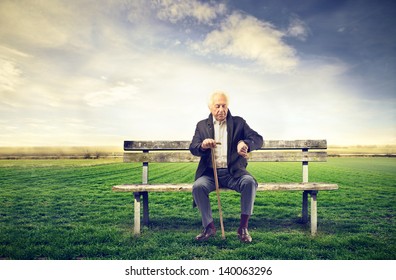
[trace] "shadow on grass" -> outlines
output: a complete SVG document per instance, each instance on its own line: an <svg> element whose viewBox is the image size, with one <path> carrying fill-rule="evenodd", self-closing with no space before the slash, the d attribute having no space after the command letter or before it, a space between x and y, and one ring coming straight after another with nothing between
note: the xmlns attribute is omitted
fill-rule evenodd
<svg viewBox="0 0 396 280"><path fill-rule="evenodd" d="M273 232L283 233L300 231L301 233L310 234L310 222L306 223L303 223L301 217L287 218L278 218L258 217L256 216L250 219L249 224L249 229L255 231L275 233ZM186 232L196 232L197 235L202 228L201 222L196 218L169 218L155 218L150 219L148 227L144 226L147 230L152 231L172 230ZM318 220L318 234L360 233L361 229L360 225L347 220L342 221L326 220ZM239 225L239 218L234 218L230 217L223 220L225 232L236 232ZM218 233L220 233L220 224L219 220L215 218L215 223Z"/></svg>
<svg viewBox="0 0 396 280"><path fill-rule="evenodd" d="M256 230L269 231L274 231L295 230L300 230L304 231L310 228L309 224L303 224L300 218L288 219L283 219L257 218L255 219L251 219L249 223L249 228ZM173 219L171 220L163 218L155 218L150 220L148 228L151 230L183 230L187 231L196 230L201 230L202 226L200 221L194 221L194 219L180 218L176 220ZM236 231L239 225L239 219L227 218L223 220L225 231ZM218 231L220 231L220 225L219 221L215 218L215 224Z"/></svg>

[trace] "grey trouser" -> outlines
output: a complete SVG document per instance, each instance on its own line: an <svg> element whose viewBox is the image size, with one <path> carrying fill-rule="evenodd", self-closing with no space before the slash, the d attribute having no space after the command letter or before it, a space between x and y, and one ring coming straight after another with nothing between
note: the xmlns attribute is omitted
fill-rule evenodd
<svg viewBox="0 0 396 280"><path fill-rule="evenodd" d="M252 215L254 202L256 196L257 184L256 180L250 175L244 175L236 179L229 174L227 169L218 169L218 174L219 184L221 188L228 188L236 191L241 194L241 214ZM196 204L201 213L203 228L213 221L211 207L209 197L209 193L216 190L214 176L205 175L195 180L192 191L193 197Z"/></svg>

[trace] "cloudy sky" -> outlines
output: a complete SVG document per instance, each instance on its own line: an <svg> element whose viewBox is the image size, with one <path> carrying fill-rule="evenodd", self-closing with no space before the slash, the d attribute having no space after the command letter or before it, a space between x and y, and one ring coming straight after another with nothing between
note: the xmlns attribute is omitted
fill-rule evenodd
<svg viewBox="0 0 396 280"><path fill-rule="evenodd" d="M230 109L233 115L240 115L266 139L327 139L330 145L396 144L396 37L395 26L396 2L392 0L265 0L184 1L170 0L25 0L17 1L0 0L0 146L93 145L122 145L123 140L191 140L197 122L208 116L207 99L211 92L218 90L226 91L230 96Z"/></svg>

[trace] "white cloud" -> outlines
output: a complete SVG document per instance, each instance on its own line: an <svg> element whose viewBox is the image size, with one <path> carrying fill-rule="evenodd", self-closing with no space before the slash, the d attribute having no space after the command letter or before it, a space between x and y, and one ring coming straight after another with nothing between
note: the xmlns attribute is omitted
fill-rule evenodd
<svg viewBox="0 0 396 280"><path fill-rule="evenodd" d="M151 17L151 10L152 10L147 0L135 0L131 1L124 1L120 3L122 3L121 8L124 7L128 12L127 17L130 22L136 22L136 23L145 21Z"/></svg>
<svg viewBox="0 0 396 280"><path fill-rule="evenodd" d="M196 0L183 1L177 0L160 0L158 1L153 1L155 7L158 9L157 14L158 18L162 20L166 20L171 22L176 23L187 18L192 18L198 21L199 23L210 24L220 15L225 13L226 7L224 4L202 3Z"/></svg>
<svg viewBox="0 0 396 280"><path fill-rule="evenodd" d="M116 86L103 90L89 93L85 95L84 99L89 106L95 107L99 107L110 106L122 101L133 99L138 91L138 89L135 85L125 84L121 82Z"/></svg>
<svg viewBox="0 0 396 280"><path fill-rule="evenodd" d="M16 86L20 83L21 76L22 72L21 71L16 65L13 61L10 61L5 58L0 57L0 94L3 92L15 91Z"/></svg>
<svg viewBox="0 0 396 280"><path fill-rule="evenodd" d="M283 42L282 39L286 34L267 22L261 21L252 16L246 15L235 12L221 23L220 28L210 32L202 42L191 43L191 47L198 52L205 54L213 53L258 63L262 67L264 71L276 73L288 72L296 67L299 62L294 49Z"/></svg>
<svg viewBox="0 0 396 280"><path fill-rule="evenodd" d="M302 41L305 41L308 36L309 32L309 29L305 23L301 20L299 18L293 17L291 20L290 24L286 32L288 36L294 37Z"/></svg>
<svg viewBox="0 0 396 280"><path fill-rule="evenodd" d="M7 47L3 45L0 45L0 95L4 102L5 95L9 96L10 92L15 92L18 86L23 83L23 72L18 63L22 60L31 57L27 54L12 48Z"/></svg>

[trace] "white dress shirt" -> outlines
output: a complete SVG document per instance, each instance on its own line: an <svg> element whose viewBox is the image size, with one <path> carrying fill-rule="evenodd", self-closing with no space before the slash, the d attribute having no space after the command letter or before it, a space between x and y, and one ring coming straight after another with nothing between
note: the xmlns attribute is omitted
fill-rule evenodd
<svg viewBox="0 0 396 280"><path fill-rule="evenodd" d="M224 121L220 122L214 119L214 129L215 141L221 143L221 145L217 145L215 149L216 160L216 164L217 168L227 168L227 125L226 121Z"/></svg>

